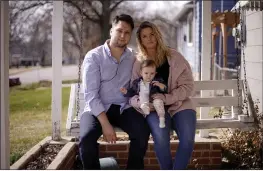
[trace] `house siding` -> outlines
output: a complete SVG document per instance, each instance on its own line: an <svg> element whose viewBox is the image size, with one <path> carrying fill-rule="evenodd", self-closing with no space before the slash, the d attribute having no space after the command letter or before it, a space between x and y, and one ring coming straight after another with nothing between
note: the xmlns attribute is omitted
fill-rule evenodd
<svg viewBox="0 0 263 171"><path fill-rule="evenodd" d="M187 40L185 43L183 40L182 44L182 48L181 52L187 60L191 66L193 70L195 70L194 65L194 42L192 45L188 45ZM180 32L182 36L181 39L182 41L183 39L183 35L187 35L188 25L187 27L187 23L185 20L182 24L182 28L181 32Z"/></svg>
<svg viewBox="0 0 263 171"><path fill-rule="evenodd" d="M248 84L251 92L252 98L255 101L259 100L259 110L262 111L263 101L262 101L263 76L262 74L263 70L263 61L262 57L263 53L263 34L262 36L263 30L263 11L253 11L249 10L245 12L245 19L244 23L246 26L247 31L246 40L246 44L244 49L245 57L245 61L246 65L245 65ZM243 61L244 57L242 54L242 62L241 75L244 80L244 76Z"/></svg>
<svg viewBox="0 0 263 171"><path fill-rule="evenodd" d="M195 68L194 62L195 63L195 43L195 33L194 35L195 29L195 18L193 18L193 24L192 28L193 32L193 41L191 45L188 44L188 26L186 16L184 19L180 21L180 25L181 26L177 27L177 33L176 31L177 37L177 50L184 56L191 66L193 71L197 70ZM194 10L190 10L184 15L187 16ZM184 36L186 36L186 40L184 40Z"/></svg>

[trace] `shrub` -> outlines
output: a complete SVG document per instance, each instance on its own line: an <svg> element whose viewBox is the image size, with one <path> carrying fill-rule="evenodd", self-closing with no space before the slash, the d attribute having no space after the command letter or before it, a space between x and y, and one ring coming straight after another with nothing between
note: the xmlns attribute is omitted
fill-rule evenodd
<svg viewBox="0 0 263 171"><path fill-rule="evenodd" d="M223 163L225 163L221 166L225 168L223 169L262 169L262 156L263 150L262 152L263 143L262 145L263 135L263 130L262 126L263 122L263 114L258 112L258 106L259 102L258 100L255 104L256 114L257 112L257 117L259 121L259 128L257 128L246 131L238 129L233 130L227 129L225 132L225 141L222 142L222 151Z"/></svg>

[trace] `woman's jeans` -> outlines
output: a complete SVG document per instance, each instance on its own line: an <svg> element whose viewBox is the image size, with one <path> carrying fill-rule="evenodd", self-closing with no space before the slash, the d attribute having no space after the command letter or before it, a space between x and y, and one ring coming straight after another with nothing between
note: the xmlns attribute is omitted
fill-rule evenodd
<svg viewBox="0 0 263 171"><path fill-rule="evenodd" d="M155 151L161 170L180 169L178 170L186 169L191 157L194 146L195 135L196 127L196 111L188 109L180 111L171 117L167 112L165 116L166 128L159 128L159 118L156 112L151 112L146 118L147 122L150 127L154 142L154 147ZM176 152L174 164L173 165L170 144L170 129L175 130L179 140L179 145Z"/></svg>

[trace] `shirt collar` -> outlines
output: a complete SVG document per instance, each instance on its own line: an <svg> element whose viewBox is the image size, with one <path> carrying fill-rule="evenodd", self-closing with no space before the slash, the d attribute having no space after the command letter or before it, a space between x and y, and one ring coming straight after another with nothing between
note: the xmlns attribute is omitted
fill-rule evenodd
<svg viewBox="0 0 263 171"><path fill-rule="evenodd" d="M104 48L107 54L107 55L111 57L111 52L108 44L110 41L110 39L109 39L107 40L106 40L104 44ZM128 51L127 45L125 48L122 56L125 55L126 57L127 49Z"/></svg>
<svg viewBox="0 0 263 171"><path fill-rule="evenodd" d="M112 56L111 55L110 49L108 44L110 40L108 40L110 39L106 40L104 44L104 48L108 56Z"/></svg>

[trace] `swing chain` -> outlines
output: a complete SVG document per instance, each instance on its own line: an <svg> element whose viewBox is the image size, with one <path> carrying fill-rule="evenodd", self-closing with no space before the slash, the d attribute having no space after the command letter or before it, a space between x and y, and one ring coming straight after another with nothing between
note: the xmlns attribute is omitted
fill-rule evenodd
<svg viewBox="0 0 263 171"><path fill-rule="evenodd" d="M240 89L240 72L239 74L240 70L240 56L238 48L238 43L237 39L238 35L237 27L238 25L237 26L238 21L237 17L241 15L237 15L238 14L237 12L237 8L235 8L236 18L235 17L236 23L236 30L235 35L236 39L235 37L236 43L236 55L237 59L236 63L237 71L237 88L238 104L238 114L242 113L241 112L240 100L241 96ZM240 14L240 12L238 13ZM240 37L240 34L239 35Z"/></svg>
<svg viewBox="0 0 263 171"><path fill-rule="evenodd" d="M239 0L239 12L241 17L240 20L240 25L241 31L240 35L241 43L241 50L243 59L243 63L244 77L244 84L245 88L244 92L245 96L244 94L244 100L246 112L246 115L249 116L248 109L248 96L247 92L248 92L247 82L246 69L245 52L244 48L244 44L245 40L244 42L243 27L245 26L244 23L244 11L241 6L241 2Z"/></svg>
<svg viewBox="0 0 263 171"><path fill-rule="evenodd" d="M80 34L80 51L79 56L78 71L78 81L77 96L77 110L76 115L77 119L79 117L80 107L80 99L79 95L80 91L81 73L81 66L83 54L83 29L84 17L83 10L84 4L84 0L82 0L81 9L81 19Z"/></svg>

